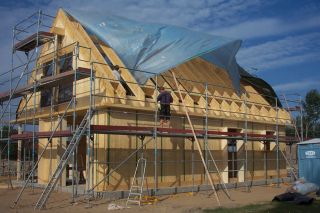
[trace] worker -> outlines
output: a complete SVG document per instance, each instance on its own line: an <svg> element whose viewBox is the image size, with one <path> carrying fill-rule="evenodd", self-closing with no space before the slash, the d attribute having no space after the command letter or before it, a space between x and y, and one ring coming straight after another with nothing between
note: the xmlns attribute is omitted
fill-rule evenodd
<svg viewBox="0 0 320 213"><path fill-rule="evenodd" d="M111 65L112 69L112 72L114 76L116 81L121 83L122 87L126 90L126 95L130 96L134 96L134 94L123 78L121 76L121 70L118 68L121 68L117 65Z"/></svg>
<svg viewBox="0 0 320 213"><path fill-rule="evenodd" d="M167 90L166 92L164 87L159 87L160 93L157 98L157 102L160 102L160 113L159 117L160 119L160 125L162 128L164 124L167 124L167 126L170 126L170 115L171 117L170 109L170 105L173 101L173 99L171 95Z"/></svg>
<svg viewBox="0 0 320 213"><path fill-rule="evenodd" d="M119 67L118 65L114 65L112 68L112 72L114 76L116 81L121 81L121 77Z"/></svg>

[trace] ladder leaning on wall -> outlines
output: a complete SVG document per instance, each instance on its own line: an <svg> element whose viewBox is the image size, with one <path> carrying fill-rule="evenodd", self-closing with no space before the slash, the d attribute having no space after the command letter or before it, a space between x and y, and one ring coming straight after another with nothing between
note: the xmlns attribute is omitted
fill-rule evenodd
<svg viewBox="0 0 320 213"><path fill-rule="evenodd" d="M187 106L186 106L181 92L179 86L178 82L175 75L173 71L171 71L173 78L179 93L180 99L182 102L185 112L187 118L191 129L192 131L193 137L197 147L200 157L206 173L208 179L215 196L216 199L219 206L221 206L221 204L216 190L214 185L213 180L207 167L207 165L204 159L200 144L195 133L195 131L191 120L189 115ZM214 162L214 159L213 160Z"/></svg>
<svg viewBox="0 0 320 213"><path fill-rule="evenodd" d="M70 142L61 158L61 159L56 169L42 193L38 201L35 206L35 209L39 209L39 210L45 207L47 200L48 200L51 193L55 187L65 168L67 164L69 159L73 156L72 154L78 145L82 137L87 130L87 128L90 128L89 124L94 112L95 111L91 112L89 109L78 127L73 135L72 140L71 138Z"/></svg>

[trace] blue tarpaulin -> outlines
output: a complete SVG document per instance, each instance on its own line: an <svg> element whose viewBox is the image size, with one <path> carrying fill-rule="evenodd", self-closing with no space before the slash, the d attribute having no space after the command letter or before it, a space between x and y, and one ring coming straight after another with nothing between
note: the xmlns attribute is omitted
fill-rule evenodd
<svg viewBox="0 0 320 213"><path fill-rule="evenodd" d="M230 77L236 90L240 92L240 76L235 56L241 45L241 40L234 39L197 32L185 28L162 24L144 23L112 15L100 13L79 12L70 10L68 13L85 27L88 32L95 35L108 45L114 49L127 68L137 70L145 71L157 74L168 70L196 57L200 57L226 70ZM144 84L148 78L152 77L152 74L131 71L138 83Z"/></svg>

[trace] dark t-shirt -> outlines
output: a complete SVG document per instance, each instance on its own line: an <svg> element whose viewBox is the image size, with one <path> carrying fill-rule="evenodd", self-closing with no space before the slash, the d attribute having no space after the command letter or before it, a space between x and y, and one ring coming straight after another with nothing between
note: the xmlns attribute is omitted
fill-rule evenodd
<svg viewBox="0 0 320 213"><path fill-rule="evenodd" d="M173 102L173 99L170 93L166 91L162 92L161 92L157 98L157 102L161 101L160 102L160 104L167 104L167 105Z"/></svg>

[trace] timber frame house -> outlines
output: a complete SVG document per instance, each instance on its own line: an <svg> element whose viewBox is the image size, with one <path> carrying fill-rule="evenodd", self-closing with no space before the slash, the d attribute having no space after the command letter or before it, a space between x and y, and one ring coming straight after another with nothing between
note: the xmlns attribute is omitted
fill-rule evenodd
<svg viewBox="0 0 320 213"><path fill-rule="evenodd" d="M208 180L198 155L194 150L194 137L199 139L207 168L212 172L211 176L217 187L222 182L233 186L238 183L248 186L255 182L269 183L274 181L279 184L280 178L287 177L287 167L292 168L292 163L288 161L285 154L287 145L291 145L298 139L285 136L285 128L292 125L289 112L282 107L279 99L270 86L261 79L254 77L242 70L240 84L240 93L236 91L228 73L223 69L198 56L161 73L148 73L152 76L143 84L139 83L135 76L146 71L132 69L126 66L115 50L94 34L90 33L82 24L66 11L60 8L55 17L49 16L40 11L27 19L36 19L36 32L19 41L17 34L23 35L25 30L20 30L21 22L15 28L13 43L13 54L26 53L26 63L12 68L10 83L10 91L0 93L0 102L2 103L1 120L5 126L5 120L18 127L18 133L8 135L7 143L18 143L17 177L27 185L45 184L46 187L37 203L36 208L43 208L55 186L65 187L71 183L74 199L79 187L85 188L88 194L106 194L116 191L127 191L130 187L138 159L142 154L147 161L145 169L145 180L153 195L207 189ZM161 85L173 95L171 127L158 127L158 105L155 101ZM120 67L121 80L116 80L112 72L112 64ZM29 168L23 158L28 149L32 152L29 156ZM52 27L44 26L44 18L52 20ZM186 120L184 103L191 118L190 123ZM24 187L15 202L17 204L23 192ZM253 82L262 82L263 88ZM19 100L15 107L13 99ZM114 195L121 198L121 192ZM269 94L263 93L267 87ZM11 161L8 157L8 169Z"/></svg>

